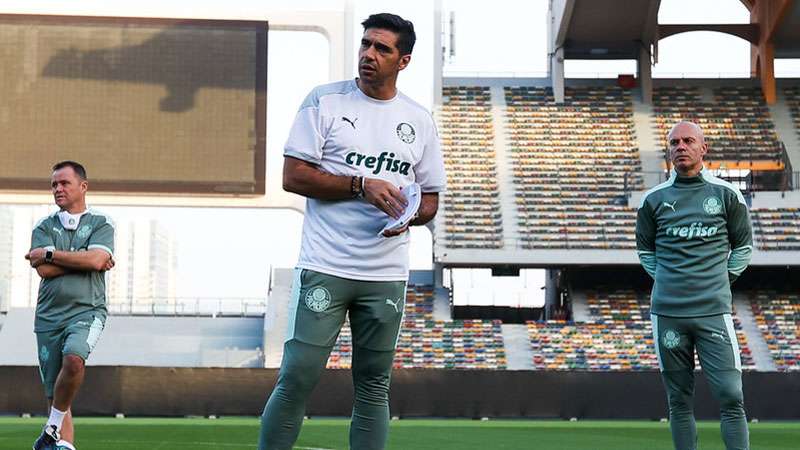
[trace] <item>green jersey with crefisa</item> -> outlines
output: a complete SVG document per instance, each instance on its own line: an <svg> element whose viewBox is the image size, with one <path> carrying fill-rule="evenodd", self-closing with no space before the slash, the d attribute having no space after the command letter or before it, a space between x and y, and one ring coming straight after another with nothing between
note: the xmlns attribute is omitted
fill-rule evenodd
<svg viewBox="0 0 800 450"><path fill-rule="evenodd" d="M38 332L57 330L88 315L99 314L105 318L107 313L106 300L105 271L71 271L64 275L48 279L42 279L39 288L34 329ZM33 231L31 249L40 248L63 251L84 251L94 249L101 249L113 255L114 245L114 227L109 217L92 209L83 214L75 230L68 230L63 227L56 212L40 220Z"/></svg>
<svg viewBox="0 0 800 450"><path fill-rule="evenodd" d="M746 269L752 253L752 229L744 197L736 187L715 177L704 168L696 177L680 177L673 171L670 179L645 193L638 211L636 230L638 254L644 268L655 280L652 292L652 314L679 317L695 317L731 313L731 295L730 283Z"/></svg>

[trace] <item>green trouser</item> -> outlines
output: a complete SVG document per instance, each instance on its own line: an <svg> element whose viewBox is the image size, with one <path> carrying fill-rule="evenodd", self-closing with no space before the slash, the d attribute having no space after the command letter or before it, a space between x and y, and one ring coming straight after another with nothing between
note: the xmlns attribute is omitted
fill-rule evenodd
<svg viewBox="0 0 800 450"><path fill-rule="evenodd" d="M395 348L403 315L406 286L405 281L371 282L345 279L304 269L296 269L289 309L289 326L278 380L262 414L259 450L290 450L297 439L305 412L306 401L326 366L327 359L348 314L353 338L352 374L355 393L350 432L350 449L355 450L379 450L385 447L388 435L389 415L388 393Z"/></svg>
<svg viewBox="0 0 800 450"><path fill-rule="evenodd" d="M732 319L730 314L701 317L672 317L652 315L654 342L664 385L668 395L671 433L676 450L697 450L697 435L693 409L694 389L694 352L696 348L702 369L709 383L713 395L720 404L721 426L722 437L727 450L749 450L749 439L743 400L740 353Z"/></svg>

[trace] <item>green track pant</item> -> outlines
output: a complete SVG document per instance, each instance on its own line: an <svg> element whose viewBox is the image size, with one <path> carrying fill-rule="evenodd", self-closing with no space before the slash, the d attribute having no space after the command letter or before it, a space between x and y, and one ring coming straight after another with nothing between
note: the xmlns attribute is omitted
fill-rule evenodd
<svg viewBox="0 0 800 450"><path fill-rule="evenodd" d="M730 314L702 317L672 317L652 315L654 342L664 385L668 396L671 432L676 450L697 450L697 435L693 410L694 400L694 353L696 349L703 372L720 407L722 437L727 450L749 450L749 439L743 400L740 353L732 319Z"/></svg>
<svg viewBox="0 0 800 450"><path fill-rule="evenodd" d="M278 381L264 409L258 450L290 450L297 439L305 412L306 401L322 373L346 316L349 316L353 337L352 374L355 394L350 431L350 449L355 450L380 450L385 447L388 435L389 415L388 396L391 370L405 302L406 281L371 282L345 279L299 268L295 274L289 310L289 326Z"/></svg>

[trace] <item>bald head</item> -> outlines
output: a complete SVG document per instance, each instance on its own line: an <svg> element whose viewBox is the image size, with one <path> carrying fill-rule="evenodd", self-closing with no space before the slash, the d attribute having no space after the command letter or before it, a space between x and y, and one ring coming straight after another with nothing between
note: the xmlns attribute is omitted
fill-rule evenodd
<svg viewBox="0 0 800 450"><path fill-rule="evenodd" d="M674 125L668 134L668 142L674 134L678 131L687 131L695 135L698 140L702 143L704 143L704 134L700 126L694 122L688 121L681 121Z"/></svg>
<svg viewBox="0 0 800 450"><path fill-rule="evenodd" d="M668 136L669 156L675 170L682 176L696 176L703 167L703 158L707 151L707 145L704 140L704 136L701 127L695 123L687 121L682 121L673 126Z"/></svg>

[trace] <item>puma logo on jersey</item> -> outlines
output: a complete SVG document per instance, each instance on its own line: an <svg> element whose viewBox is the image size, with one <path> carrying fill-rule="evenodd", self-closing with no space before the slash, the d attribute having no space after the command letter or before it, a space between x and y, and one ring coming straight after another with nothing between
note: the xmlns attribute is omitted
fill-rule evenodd
<svg viewBox="0 0 800 450"><path fill-rule="evenodd" d="M720 333L716 332L712 332L712 337L718 338L725 342L727 342L727 340L725 336Z"/></svg>
<svg viewBox="0 0 800 450"><path fill-rule="evenodd" d="M682 237L688 240L695 238L711 237L717 234L718 230L717 226L705 226L700 222L696 222L688 226L670 226L666 228L666 236Z"/></svg>
<svg viewBox="0 0 800 450"><path fill-rule="evenodd" d="M671 204L667 202L663 202L663 206L667 207L673 210L674 213L675 211L675 205L677 202L678 201L673 201L672 204Z"/></svg>
<svg viewBox="0 0 800 450"><path fill-rule="evenodd" d="M62 229L55 227L53 227L52 230L61 236L62 232Z"/></svg>
<svg viewBox="0 0 800 450"><path fill-rule="evenodd" d="M346 155L345 160L348 164L358 166L363 166L369 169L373 169L372 174L378 174L383 170L388 172L399 173L403 175L408 175L411 167L411 163L395 159L395 153L388 153L384 151L377 157L373 156L369 156L355 152L351 152Z"/></svg>
<svg viewBox="0 0 800 450"><path fill-rule="evenodd" d="M351 120L346 117L343 116L341 119L346 122L350 124L354 130L356 129L355 122L359 119L357 118Z"/></svg>
<svg viewBox="0 0 800 450"><path fill-rule="evenodd" d="M385 303L393 307L398 314L399 312L399 306L402 300L402 297L400 297L395 301L394 302L390 299L385 299Z"/></svg>

